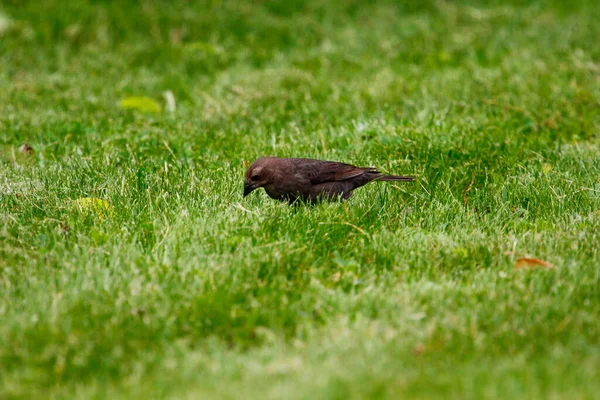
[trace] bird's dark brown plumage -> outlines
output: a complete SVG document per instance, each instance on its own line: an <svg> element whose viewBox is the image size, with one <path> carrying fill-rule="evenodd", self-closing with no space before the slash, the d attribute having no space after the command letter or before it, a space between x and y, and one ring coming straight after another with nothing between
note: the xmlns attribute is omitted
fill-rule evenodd
<svg viewBox="0 0 600 400"><path fill-rule="evenodd" d="M411 177L405 176L385 175L373 168L357 167L346 163L299 158L262 157L256 160L246 171L244 186L244 197L259 187L263 187L271 198L292 203L298 200L306 202L315 202L320 199L327 200L348 199L352 194L353 190L374 180L389 181L414 181Z"/></svg>

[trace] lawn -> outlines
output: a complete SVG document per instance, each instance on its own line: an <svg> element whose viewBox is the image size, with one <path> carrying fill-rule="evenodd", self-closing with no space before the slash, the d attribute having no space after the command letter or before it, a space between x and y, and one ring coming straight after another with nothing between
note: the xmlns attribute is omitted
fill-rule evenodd
<svg viewBox="0 0 600 400"><path fill-rule="evenodd" d="M0 398L157 398L302 399L429 398L592 399L600 393L600 10L596 1L346 1L342 0L206 1L3 0L0 4ZM261 155L306 157L342 161L416 177L415 183L374 183L357 190L349 202L291 207L268 198L262 189L242 199L244 167ZM520 257L536 257L554 266L514 267Z"/></svg>

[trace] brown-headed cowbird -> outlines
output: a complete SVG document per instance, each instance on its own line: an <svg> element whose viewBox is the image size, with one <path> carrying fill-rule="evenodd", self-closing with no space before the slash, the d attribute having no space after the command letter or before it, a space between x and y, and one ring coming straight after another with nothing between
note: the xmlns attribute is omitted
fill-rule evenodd
<svg viewBox="0 0 600 400"><path fill-rule="evenodd" d="M406 176L385 175L373 168L364 168L338 162L299 158L262 157L256 160L246 171L244 186L244 197L259 187L263 187L271 198L292 203L298 200L313 203L320 199L325 200L349 199L353 190L375 180L384 181L400 181L411 182L413 178Z"/></svg>

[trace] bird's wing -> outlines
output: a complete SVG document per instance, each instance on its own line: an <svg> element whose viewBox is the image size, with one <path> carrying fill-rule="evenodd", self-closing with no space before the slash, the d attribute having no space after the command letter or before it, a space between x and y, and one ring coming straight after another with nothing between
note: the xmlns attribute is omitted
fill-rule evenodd
<svg viewBox="0 0 600 400"><path fill-rule="evenodd" d="M347 164L336 162L315 160L312 162L303 162L301 165L302 174L308 178L312 184L318 184L326 182L343 181L368 173L377 173L378 171L374 168L362 168Z"/></svg>

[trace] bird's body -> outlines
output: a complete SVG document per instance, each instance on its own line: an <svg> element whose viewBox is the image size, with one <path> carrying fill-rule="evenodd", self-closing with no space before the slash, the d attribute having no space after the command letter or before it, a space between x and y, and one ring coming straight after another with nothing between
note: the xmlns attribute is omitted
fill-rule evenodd
<svg viewBox="0 0 600 400"><path fill-rule="evenodd" d="M248 169L245 176L244 197L259 187L263 187L271 198L292 203L298 200L313 203L320 199L329 200L348 199L352 194L353 190L374 180L391 181L412 181L413 178L405 176L386 175L381 173L374 168L366 167L358 167L348 164L338 162L299 158L262 157L256 160Z"/></svg>

